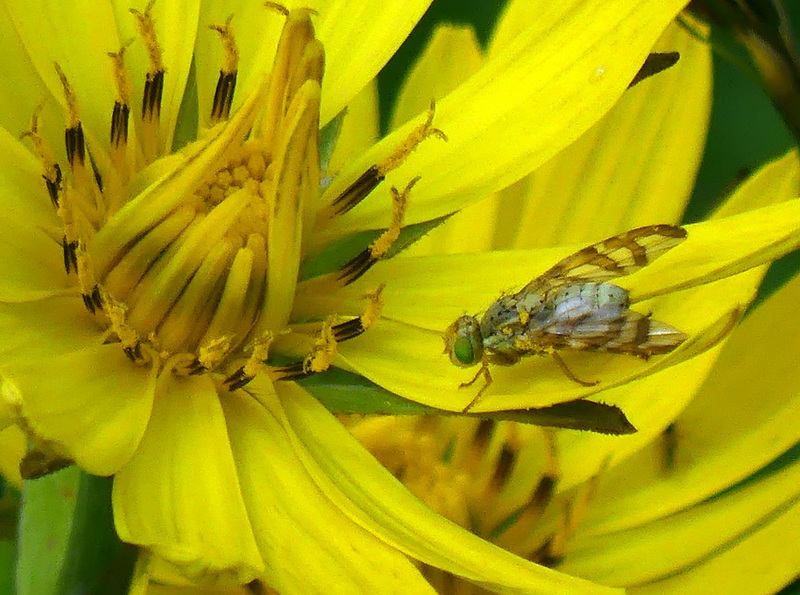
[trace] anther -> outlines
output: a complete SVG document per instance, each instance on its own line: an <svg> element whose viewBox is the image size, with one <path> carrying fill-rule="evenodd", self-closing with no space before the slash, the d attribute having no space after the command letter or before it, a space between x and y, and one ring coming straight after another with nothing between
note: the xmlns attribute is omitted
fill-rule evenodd
<svg viewBox="0 0 800 595"><path fill-rule="evenodd" d="M367 307L363 315L346 322L335 325L332 328L334 339L339 342L351 339L358 336L366 331L379 317L384 304L382 294L385 284L381 284L377 289L369 292L364 296L368 301Z"/></svg>
<svg viewBox="0 0 800 595"><path fill-rule="evenodd" d="M225 54L215 92L210 118L212 124L228 119L234 94L237 77L239 55L230 23L234 15L230 15L223 25L210 25L210 28L219 33L223 44Z"/></svg>
<svg viewBox="0 0 800 595"><path fill-rule="evenodd" d="M77 105L77 98L65 74L57 62L54 67L62 84L67 105L67 126L65 130L65 141L67 157L71 166L75 169L78 165L83 166L85 162L85 141Z"/></svg>
<svg viewBox="0 0 800 595"><path fill-rule="evenodd" d="M90 258L82 241L78 240L77 245L74 251L75 257L75 264L82 298L87 309L90 313L94 313L98 310L103 310L103 300L101 296L99 288L95 280Z"/></svg>
<svg viewBox="0 0 800 595"><path fill-rule="evenodd" d="M338 279L346 284L350 284L359 278L380 259L388 253L390 248L399 237L402 227L402 223L407 205L409 193L420 178L416 177L409 182L402 192L392 186L393 207L392 220L388 229L365 250L360 253L343 267L339 272Z"/></svg>
<svg viewBox="0 0 800 595"><path fill-rule="evenodd" d="M127 309L125 305L114 300L111 296L105 294L101 296L104 311L110 323L111 330L118 338L120 342L124 353L133 363L140 364L147 363L148 359L143 351L141 342L138 333L126 323L126 319Z"/></svg>
<svg viewBox="0 0 800 595"><path fill-rule="evenodd" d="M223 384L227 390L233 391L243 387L253 380L269 357L269 350L274 338L273 332L266 331L254 344L252 353L246 362L223 381Z"/></svg>
<svg viewBox="0 0 800 595"><path fill-rule="evenodd" d="M388 172L399 167L412 152L425 140L430 137L435 137L444 141L448 140L446 134L441 130L433 126L433 121L436 109L435 102L432 101L425 121L414 129L394 151L380 163L372 166L359 176L356 180L334 199L328 209L327 216L344 214L353 208L368 196L384 179Z"/></svg>
<svg viewBox="0 0 800 595"><path fill-rule="evenodd" d="M154 22L150 13L155 0L149 0L144 13L132 8L130 11L136 19L136 25L149 57L149 66L147 71L142 103L142 140L146 161L150 162L158 155L160 139L160 113L163 90L165 70L162 57L162 49L157 39Z"/></svg>
<svg viewBox="0 0 800 595"><path fill-rule="evenodd" d="M127 69L124 62L124 52L132 40L121 47L118 52L107 52L113 63L113 75L117 91L117 95L112 114L110 138L112 149L118 149L127 145L132 86Z"/></svg>
<svg viewBox="0 0 800 595"><path fill-rule="evenodd" d="M34 150L38 157L43 167L43 172L42 176L45 181L49 196L54 207L58 209L62 180L62 172L60 166L55 160L53 152L49 145L39 133L39 117L43 107L43 103L40 103L35 110L31 118L31 125L29 130L24 132L20 136L21 139L28 138L31 140Z"/></svg>

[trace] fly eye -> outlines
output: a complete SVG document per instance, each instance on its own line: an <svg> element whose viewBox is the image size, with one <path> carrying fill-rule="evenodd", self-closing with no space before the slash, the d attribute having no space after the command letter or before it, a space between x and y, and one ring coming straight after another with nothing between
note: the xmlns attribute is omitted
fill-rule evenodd
<svg viewBox="0 0 800 595"><path fill-rule="evenodd" d="M461 337L456 339L453 345L452 352L452 356L459 362L464 365L472 365L476 360L475 351L471 337Z"/></svg>

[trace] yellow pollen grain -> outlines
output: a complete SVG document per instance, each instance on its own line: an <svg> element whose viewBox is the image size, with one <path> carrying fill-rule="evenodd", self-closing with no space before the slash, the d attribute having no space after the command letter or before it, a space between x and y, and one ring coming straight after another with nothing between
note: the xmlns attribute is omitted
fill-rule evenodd
<svg viewBox="0 0 800 595"><path fill-rule="evenodd" d="M80 125L80 121L77 98L74 91L65 74L59 64L55 62L55 69L63 87L65 100L67 105L67 128L74 128Z"/></svg>
<svg viewBox="0 0 800 595"><path fill-rule="evenodd" d="M322 372L330 368L337 350L337 343L333 333L331 321L326 321L323 325L319 337L311 351L304 360L303 365L303 371L307 373L317 373Z"/></svg>
<svg viewBox="0 0 800 595"><path fill-rule="evenodd" d="M150 62L149 71L150 75L164 71L163 58L163 52L156 35L155 30L155 25L150 12L154 4L155 0L150 0L147 5L145 11L141 12L133 8L129 9L131 14L135 15L137 28L147 51Z"/></svg>
<svg viewBox="0 0 800 595"><path fill-rule="evenodd" d="M129 106L131 101L132 85L129 73L124 61L124 54L127 48L131 44L133 40L129 40L116 52L108 52L107 55L111 58L113 66L113 76L115 85L117 89L118 96L117 100L121 103Z"/></svg>
<svg viewBox="0 0 800 595"><path fill-rule="evenodd" d="M31 118L30 130L20 133L20 139L28 138L31 142L35 152L43 167L43 175L48 182L55 183L58 178L57 164L52 149L49 144L39 133L40 126L39 119L44 104L40 103L35 110Z"/></svg>
<svg viewBox="0 0 800 595"><path fill-rule="evenodd" d="M390 171L399 167L412 152L426 139L433 136L444 141L448 140L445 133L432 125L435 114L435 103L432 101L425 121L414 129L394 151L379 164L377 166L379 174L383 176Z"/></svg>
<svg viewBox="0 0 800 595"><path fill-rule="evenodd" d="M372 326L380 316L385 303L382 293L385 288L385 284L381 284L377 289L366 293L364 297L368 300L367 308L361 318L361 324L363 329L365 330Z"/></svg>
<svg viewBox="0 0 800 595"><path fill-rule="evenodd" d="M221 68L221 72L225 74L232 74L238 70L239 54L231 25L233 15L229 15L224 24L220 25L213 24L208 27L219 33L224 49L224 56Z"/></svg>
<svg viewBox="0 0 800 595"><path fill-rule="evenodd" d="M398 238L402 229L402 224L408 201L408 197L412 188L419 181L420 177L414 177L407 185L402 192L398 191L394 186L391 190L393 199L392 207L393 205L392 219L390 226L377 240L370 245L370 252L374 258L379 258L385 255Z"/></svg>

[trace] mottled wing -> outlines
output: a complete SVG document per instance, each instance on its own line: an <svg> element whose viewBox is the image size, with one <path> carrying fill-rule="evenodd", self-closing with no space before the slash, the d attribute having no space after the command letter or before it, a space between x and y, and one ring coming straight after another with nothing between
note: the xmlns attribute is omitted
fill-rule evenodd
<svg viewBox="0 0 800 595"><path fill-rule="evenodd" d="M556 349L591 350L628 354L645 359L652 355L669 353L681 344L687 337L684 333L666 324L634 311L625 309L615 313L598 311L594 314L579 320L557 320L542 332L536 341L539 345L552 347Z"/></svg>
<svg viewBox="0 0 800 595"><path fill-rule="evenodd" d="M637 228L589 246L567 257L533 280L521 290L518 294L533 293L542 294L555 287L574 282L604 282L617 277L628 275L642 268L683 241L688 236L684 228L677 226L662 224Z"/></svg>

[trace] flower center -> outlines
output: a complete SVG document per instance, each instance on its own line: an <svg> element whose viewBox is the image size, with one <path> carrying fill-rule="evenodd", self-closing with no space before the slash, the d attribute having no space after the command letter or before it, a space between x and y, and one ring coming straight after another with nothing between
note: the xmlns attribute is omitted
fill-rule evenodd
<svg viewBox="0 0 800 595"><path fill-rule="evenodd" d="M109 55L117 97L112 111L110 146L86 145L77 96L64 72L56 66L65 93L66 150L70 176L65 175L39 130L39 107L27 135L41 161L47 189L62 224L64 263L88 310L106 327L105 341L118 343L134 363L163 362L164 369L185 375L220 370L226 390L235 390L251 380L267 360L269 343L276 334L299 333L302 362L275 368L274 379L287 379L322 371L331 365L336 343L360 335L379 314L381 290L370 293L365 315L335 323L332 317L304 316L304 324L291 325L301 259L311 245L309 231L322 228L360 202L428 136L445 136L432 126L433 110L396 150L333 196L320 193L319 110L325 52L315 36L309 10L287 10L267 2L286 19L272 68L261 73L232 114L239 58L231 21L210 27L220 35L224 54L207 126L195 141L170 155L161 121L161 99L167 73L151 13L152 0L143 13L131 9L149 60L140 112L131 108L132 86L125 62L127 44ZM354 281L384 255L399 235L408 194L416 179L401 192L393 188L393 215L391 228L339 271L305 282L306 294L329 292Z"/></svg>

